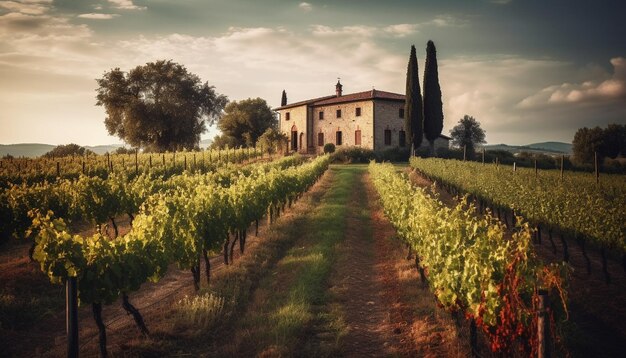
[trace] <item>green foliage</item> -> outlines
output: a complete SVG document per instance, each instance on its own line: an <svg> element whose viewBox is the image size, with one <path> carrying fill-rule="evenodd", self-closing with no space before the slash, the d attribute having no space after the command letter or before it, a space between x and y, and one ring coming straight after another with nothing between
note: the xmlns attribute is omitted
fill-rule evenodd
<svg viewBox="0 0 626 358"><path fill-rule="evenodd" d="M596 185L594 176L586 173L567 173L561 181L559 170L545 170L536 175L534 169L518 168L515 172L509 167L451 160L413 158L410 165L438 182L455 187L477 198L501 207L513 210L535 225L541 225L549 230L557 230L567 236L583 239L600 247L606 247L619 253L626 253L626 242L623 237L626 232L626 183L621 176L608 177L600 188Z"/></svg>
<svg viewBox="0 0 626 358"><path fill-rule="evenodd" d="M335 151L335 145L332 143L326 143L323 148L324 152L324 153L328 154L329 153L334 153Z"/></svg>
<svg viewBox="0 0 626 358"><path fill-rule="evenodd" d="M400 237L413 247L418 257L421 268L428 270L428 284L441 305L450 311L460 311L477 322L489 336L494 351L508 352L511 343L521 338L532 340L533 318L537 313L532 309L537 289L560 288L560 266L545 267L537 259L532 249L532 231L527 223L518 220L511 239L507 237L505 225L490 214L483 216L476 215L475 209L465 199L450 209L425 189L412 186L408 179L391 165L371 163L369 169L374 185L380 196L385 213L397 230ZM424 161L414 157L411 162Z"/></svg>
<svg viewBox="0 0 626 358"><path fill-rule="evenodd" d="M475 145L486 143L485 138L485 131L480 127L480 123L472 116L464 115L464 118L460 119L457 125L449 132L452 139L452 145L461 149L465 148L467 159L473 159L475 155Z"/></svg>
<svg viewBox="0 0 626 358"><path fill-rule="evenodd" d="M352 146L354 147L343 147L336 151L332 154L332 158L333 162L338 162L346 164L351 163L369 163L375 156L373 150L360 147Z"/></svg>
<svg viewBox="0 0 626 358"><path fill-rule="evenodd" d="M424 112L419 80L418 67L415 45L412 45L408 64L407 68L405 106L404 115L404 127L406 132L407 146L416 150L420 147L424 134Z"/></svg>
<svg viewBox="0 0 626 358"><path fill-rule="evenodd" d="M626 125L610 124L604 129L599 127L591 128L584 127L579 129L576 133L573 142L573 148L574 160L579 164L593 164L594 160L594 153L596 153L601 161L604 157L614 158L619 155L626 156Z"/></svg>
<svg viewBox="0 0 626 358"><path fill-rule="evenodd" d="M76 144L71 143L66 145L59 145L43 155L43 157L50 158L54 157L55 158L70 156L81 156L94 154L93 152L87 149Z"/></svg>
<svg viewBox="0 0 626 358"><path fill-rule="evenodd" d="M135 154L136 150L137 149L132 148L120 147L113 152L116 154Z"/></svg>
<svg viewBox="0 0 626 358"><path fill-rule="evenodd" d="M219 115L227 102L227 98L215 92L214 87L202 83L199 77L188 72L184 66L170 61L161 60L137 67L126 73L117 68L105 73L102 78L95 80L98 82L97 105L104 106L107 114L105 125L110 135L116 135L134 147L138 147L158 152L197 148L200 138L200 134L206 131L206 123L212 124Z"/></svg>
<svg viewBox="0 0 626 358"><path fill-rule="evenodd" d="M288 144L288 138L286 135L276 128L268 128L258 139L257 143L257 147L259 147L265 152L272 154L276 152L282 152L287 148Z"/></svg>
<svg viewBox="0 0 626 358"><path fill-rule="evenodd" d="M434 152L434 142L442 132L444 115L443 114L442 96L438 78L438 69L435 44L431 41L427 42L427 53L425 65L424 80L424 94L423 98L424 118L424 131L426 139L430 141L431 153Z"/></svg>
<svg viewBox="0 0 626 358"><path fill-rule="evenodd" d="M214 145L219 148L219 144L226 142L236 147L242 146L249 147L254 146L257 142L258 138L269 128L276 128L278 122L275 115L267 104L266 101L260 98L250 99L230 102L224 109L224 115L218 120L218 127L226 138L216 138Z"/></svg>

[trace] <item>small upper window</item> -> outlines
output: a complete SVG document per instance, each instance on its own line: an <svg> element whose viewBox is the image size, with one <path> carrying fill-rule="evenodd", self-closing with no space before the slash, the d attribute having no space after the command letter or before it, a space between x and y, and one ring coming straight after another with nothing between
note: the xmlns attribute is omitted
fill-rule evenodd
<svg viewBox="0 0 626 358"><path fill-rule="evenodd" d="M399 111L399 118L404 118L404 108L400 108Z"/></svg>
<svg viewBox="0 0 626 358"><path fill-rule="evenodd" d="M342 116L341 109L337 109L336 112L336 116L337 118L341 118Z"/></svg>
<svg viewBox="0 0 626 358"><path fill-rule="evenodd" d="M325 112L321 111L319 113L319 120L323 120L324 118L324 113Z"/></svg>
<svg viewBox="0 0 626 358"><path fill-rule="evenodd" d="M357 107L356 110L356 115L357 117L361 116L361 107Z"/></svg>
<svg viewBox="0 0 626 358"><path fill-rule="evenodd" d="M290 112L286 112L285 116L285 120L288 120L286 121L290 120Z"/></svg>

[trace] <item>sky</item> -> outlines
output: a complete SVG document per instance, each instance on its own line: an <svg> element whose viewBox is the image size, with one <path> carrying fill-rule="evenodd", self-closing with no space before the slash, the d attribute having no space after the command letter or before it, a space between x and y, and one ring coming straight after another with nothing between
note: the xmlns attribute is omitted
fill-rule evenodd
<svg viewBox="0 0 626 358"><path fill-rule="evenodd" d="M149 62L166 59L178 62L232 100L261 97L273 108L279 105L283 88L291 102L333 94L339 76L345 94L375 89L404 94L407 65L411 44L417 48L420 77L422 81L427 40L435 41L444 106L444 135L467 113L477 119L486 133L487 143L520 145L546 141L571 142L578 128L626 122L626 0L310 0L306 2L281 0L17 0L0 2L0 144L32 143L96 145L122 143L118 138L109 136L104 126L105 110L95 104L96 79L114 67L126 71ZM213 127L201 138L211 138L218 132Z"/></svg>

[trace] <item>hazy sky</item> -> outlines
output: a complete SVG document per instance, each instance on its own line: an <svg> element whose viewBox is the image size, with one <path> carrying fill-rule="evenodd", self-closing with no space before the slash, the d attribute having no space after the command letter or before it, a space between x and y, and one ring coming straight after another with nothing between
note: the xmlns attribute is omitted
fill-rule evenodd
<svg viewBox="0 0 626 358"><path fill-rule="evenodd" d="M479 119L490 143L525 144L550 140L570 142L577 128L626 122L626 0L371 0L297 1L275 0L240 1L234 0L17 0L0 2L0 144L31 142L57 144L73 142L84 145L120 143L119 139L108 136L104 124L104 108L95 106L95 79L115 66L125 70L160 59L171 59L182 64L234 101L256 96L266 99L271 106L279 106L281 91L285 88L290 102L332 94L339 76L347 93L376 89L403 93L410 44L417 45L421 81L423 73L426 42L431 38L437 46L440 80L443 94L445 135L465 113ZM202 138L214 136L214 129Z"/></svg>

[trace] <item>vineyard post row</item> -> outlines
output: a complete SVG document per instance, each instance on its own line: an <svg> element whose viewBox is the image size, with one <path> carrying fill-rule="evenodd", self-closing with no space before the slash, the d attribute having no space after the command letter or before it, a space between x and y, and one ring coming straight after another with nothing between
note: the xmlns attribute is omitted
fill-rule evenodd
<svg viewBox="0 0 626 358"><path fill-rule="evenodd" d="M207 252L220 248L224 242L228 243L230 233L242 230L242 225L248 227L271 209L275 212L301 195L324 173L329 163L329 156L322 156L307 164L282 170L276 169L240 179L230 187L225 188L212 184L201 185L172 192L168 195L156 194L137 216L129 233L112 241L99 233L86 237L70 234L63 220L54 218L50 211L46 214L36 213L33 223L36 234L36 248L33 256L53 283L67 283L69 278L76 277L79 283L77 295L82 303L92 303L94 318L100 331L100 349L102 355L106 355L106 330L101 316L102 304L110 304L122 295L124 308L133 316L142 333L149 334L138 311L128 300L128 294L136 290L146 281L157 281L165 275L168 265L176 261L181 268L192 269L194 286L198 287L200 258L208 260ZM238 235L242 252L245 236Z"/></svg>
<svg viewBox="0 0 626 358"><path fill-rule="evenodd" d="M407 243L415 253L416 265L423 280L427 281L438 302L449 311L464 313L470 324L472 350L476 349L476 328L480 328L488 337L492 352L511 353L519 337L527 344L521 344L529 355L542 355L550 350L545 341L546 336L555 334L555 327L544 328L547 316L553 323L559 313L566 315L566 293L563 288L565 265L543 265L537 258L531 246L532 230L528 224L519 219L511 239L507 238L504 224L488 213L477 217L473 206L464 200L451 209L421 188L414 187L404 175L397 172L391 164L378 164L370 163L369 169L375 187L380 196L385 213L397 230L399 237ZM544 289L550 296L551 306L548 315L540 302L546 302L546 297L541 298Z"/></svg>

